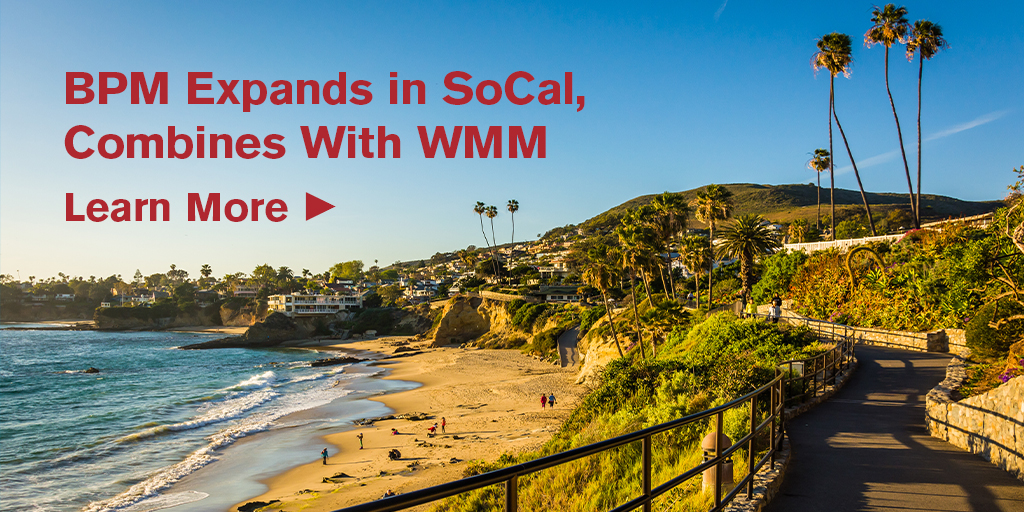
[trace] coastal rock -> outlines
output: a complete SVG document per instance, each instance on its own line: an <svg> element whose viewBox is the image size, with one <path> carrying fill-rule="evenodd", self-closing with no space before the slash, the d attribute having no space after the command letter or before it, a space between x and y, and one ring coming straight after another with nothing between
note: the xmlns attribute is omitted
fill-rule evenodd
<svg viewBox="0 0 1024 512"><path fill-rule="evenodd" d="M90 374L94 374L101 373L99 372L101 371L94 367L90 367L87 369L82 371L82 373Z"/></svg>
<svg viewBox="0 0 1024 512"><path fill-rule="evenodd" d="M238 507L237 510L240 512L252 512L261 508L278 502L279 504L280 500L271 500L267 502L259 501L255 501L249 502Z"/></svg>
<svg viewBox="0 0 1024 512"><path fill-rule="evenodd" d="M362 362L362 359L351 357L340 357L336 358L327 358L314 360L310 364L311 367L317 367L330 366Z"/></svg>
<svg viewBox="0 0 1024 512"><path fill-rule="evenodd" d="M609 327L606 316L597 321L583 338L579 340L577 347L578 351L582 356L583 365L575 383L582 384L595 385L599 383L601 370L611 361L619 357L619 353ZM620 335L620 342L624 343L626 341Z"/></svg>
<svg viewBox="0 0 1024 512"><path fill-rule="evenodd" d="M223 338L196 344L182 346L181 349L241 348L262 348L276 346L283 342L308 338L314 329L307 321L297 322L284 314L275 312L269 315L264 321L254 324L241 336Z"/></svg>
<svg viewBox="0 0 1024 512"><path fill-rule="evenodd" d="M434 333L433 348L455 343L460 343L474 339L488 332L491 326L487 318L481 315L477 309L485 299L458 296L451 299L445 306L441 314L441 318Z"/></svg>

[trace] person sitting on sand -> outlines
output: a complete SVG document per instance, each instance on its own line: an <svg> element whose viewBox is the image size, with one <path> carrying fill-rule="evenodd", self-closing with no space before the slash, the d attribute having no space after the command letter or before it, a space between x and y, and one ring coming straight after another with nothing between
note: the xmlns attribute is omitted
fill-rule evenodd
<svg viewBox="0 0 1024 512"><path fill-rule="evenodd" d="M435 435L437 427L436 424L428 428L428 436L432 437Z"/></svg>
<svg viewBox="0 0 1024 512"><path fill-rule="evenodd" d="M327 465L328 451L325 447L321 453L321 454L323 461L323 465Z"/></svg>
<svg viewBox="0 0 1024 512"><path fill-rule="evenodd" d="M391 428L391 435L398 435L399 433L397 429L395 428Z"/></svg>
<svg viewBox="0 0 1024 512"><path fill-rule="evenodd" d="M542 394L541 399L540 398L542 409L546 407L545 406L547 402L548 399L546 394Z"/></svg>
<svg viewBox="0 0 1024 512"><path fill-rule="evenodd" d="M392 489L388 489L384 494L382 497L383 498L391 497L396 495L396 494Z"/></svg>

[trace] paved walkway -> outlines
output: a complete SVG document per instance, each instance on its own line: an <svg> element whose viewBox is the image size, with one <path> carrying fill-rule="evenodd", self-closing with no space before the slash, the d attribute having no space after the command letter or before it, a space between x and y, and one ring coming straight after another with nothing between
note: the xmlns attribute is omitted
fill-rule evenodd
<svg viewBox="0 0 1024 512"><path fill-rule="evenodd" d="M857 345L859 367L844 388L828 401L793 420L789 426L793 454L781 488L767 510L773 512L833 511L1024 511L1024 484L980 458L930 436L924 426L925 398L927 392L944 378L949 355L906 351Z"/></svg>
<svg viewBox="0 0 1024 512"><path fill-rule="evenodd" d="M578 352L577 345L579 333L579 326L568 330L561 335L557 341L560 358L560 364L562 368L569 366L575 366L578 362L579 357Z"/></svg>

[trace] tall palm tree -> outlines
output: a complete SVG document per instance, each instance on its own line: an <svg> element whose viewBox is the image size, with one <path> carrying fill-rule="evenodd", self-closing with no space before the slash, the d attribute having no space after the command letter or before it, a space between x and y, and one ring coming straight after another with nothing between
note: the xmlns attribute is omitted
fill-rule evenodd
<svg viewBox="0 0 1024 512"><path fill-rule="evenodd" d="M672 300L676 299L673 275L671 265L671 242L686 230L690 211L689 207L681 195L666 192L656 197L651 203L657 212L659 221L659 230L669 254L668 260L669 264L668 272Z"/></svg>
<svg viewBox="0 0 1024 512"><path fill-rule="evenodd" d="M619 282L620 272L615 262L618 257L613 248L605 244L600 244L587 251L585 267L581 277L585 283L600 290L611 330L620 357L624 356L615 328L612 309L607 298L607 291Z"/></svg>
<svg viewBox="0 0 1024 512"><path fill-rule="evenodd" d="M489 218L492 232L491 240L493 241L491 248L492 262L494 265L496 279L500 280L500 268L498 264L496 252L496 239L494 232L493 220L498 214L498 210L496 206L491 205L486 207L485 211L485 215Z"/></svg>
<svg viewBox="0 0 1024 512"><path fill-rule="evenodd" d="M812 66L816 72L820 68L826 68L830 74L830 93L829 102L830 106L829 133L829 154L834 155L832 147L832 120L835 120L845 144L856 177L873 236L875 232L873 220L858 169L849 146L848 141L836 115L834 103L834 77L842 72L846 78L850 76L850 67L852 63L852 46L850 37L845 34L834 32L821 37L817 42L818 51L812 57ZM832 204L831 219L832 238L835 239L834 173L834 157L830 161L830 175Z"/></svg>
<svg viewBox="0 0 1024 512"><path fill-rule="evenodd" d="M628 273L630 280L631 295L637 341L641 348L641 354L645 360L646 355L642 340L642 332L640 328L638 308L635 290L636 286L636 278L638 274L643 280L648 298L650 298L650 289L647 283L646 270L650 263L652 252L649 245L650 232L645 227L635 223L626 221L614 230L619 238L621 247L620 254L621 265ZM627 214L625 221L632 216Z"/></svg>
<svg viewBox="0 0 1024 512"><path fill-rule="evenodd" d="M918 99L917 132L917 145L918 149L917 160L917 193L915 209L916 213L916 226L920 225L921 204L920 206L921 191L921 88L923 73L923 60L930 60L939 50L948 48L948 44L943 37L941 26L926 20L918 20L914 24L907 42L907 58L912 61L915 53L920 52L919 66Z"/></svg>
<svg viewBox="0 0 1024 512"><path fill-rule="evenodd" d="M690 204L697 219L709 225L709 235L708 244L712 258L708 273L709 307L713 302L714 230L717 221L727 219L731 214L733 206L732 201L732 193L722 186L715 184L710 184L702 190Z"/></svg>
<svg viewBox="0 0 1024 512"><path fill-rule="evenodd" d="M831 155L828 149L819 148L814 151L812 159L808 162L807 167L816 171L817 183L817 206L816 229L821 232L820 215L820 174L831 168Z"/></svg>
<svg viewBox="0 0 1024 512"><path fill-rule="evenodd" d="M487 210L486 206L483 202L477 201L472 210L479 215L481 231L485 239L485 245L490 248L490 243L487 238L482 221L483 215Z"/></svg>
<svg viewBox="0 0 1024 512"><path fill-rule="evenodd" d="M697 235L691 235L682 239L679 246L680 260L694 276L694 280L696 291L696 303L698 310L700 307L700 292L699 290L700 280L704 273L704 269L710 266L711 259L710 250L707 244L701 236Z"/></svg>
<svg viewBox="0 0 1024 512"><path fill-rule="evenodd" d="M754 259L760 256L769 254L782 247L778 239L767 226L763 217L759 215L749 214L740 217L731 225L723 229L721 236L723 240L719 247L719 252L723 255L740 259L740 276L744 295L748 300L751 296L752 278Z"/></svg>
<svg viewBox="0 0 1024 512"><path fill-rule="evenodd" d="M508 201L507 206L507 210L511 213L512 231L512 238L511 242L514 248L514 215L519 209L519 204L517 200L512 199Z"/></svg>
<svg viewBox="0 0 1024 512"><path fill-rule="evenodd" d="M896 123L900 148L903 160L910 197L912 212L915 216L915 227L920 227L918 220L919 216L914 201L914 191L903 141L901 127L890 89L888 76L889 62L889 50L892 45L898 42L904 42L909 30L909 24L906 18L907 10L903 5L898 7L890 3L881 8L874 7L871 20L875 24L865 33L864 40L866 47L881 43L885 48L885 84L893 115Z"/></svg>

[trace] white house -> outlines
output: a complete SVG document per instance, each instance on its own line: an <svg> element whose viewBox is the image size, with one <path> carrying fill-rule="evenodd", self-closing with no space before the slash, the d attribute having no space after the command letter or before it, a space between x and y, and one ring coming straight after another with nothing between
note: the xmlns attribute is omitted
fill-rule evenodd
<svg viewBox="0 0 1024 512"><path fill-rule="evenodd" d="M302 317L326 315L330 315L351 309L362 307L363 300L361 295L296 295L273 295L268 298L268 306L271 311L280 312L290 317Z"/></svg>

